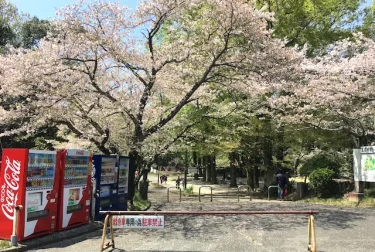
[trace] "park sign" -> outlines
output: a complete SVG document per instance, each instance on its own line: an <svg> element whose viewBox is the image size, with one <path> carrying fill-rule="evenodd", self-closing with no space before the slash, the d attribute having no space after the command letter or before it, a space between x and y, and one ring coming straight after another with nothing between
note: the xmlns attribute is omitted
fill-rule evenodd
<svg viewBox="0 0 375 252"><path fill-rule="evenodd" d="M112 216L112 224L113 228L122 228L137 229L141 228L162 229L164 228L164 216L149 216L129 215L116 215Z"/></svg>
<svg viewBox="0 0 375 252"><path fill-rule="evenodd" d="M364 146L359 149L354 149L353 153L354 161L353 167L354 171L354 180L357 181L371 182L375 182L375 146Z"/></svg>

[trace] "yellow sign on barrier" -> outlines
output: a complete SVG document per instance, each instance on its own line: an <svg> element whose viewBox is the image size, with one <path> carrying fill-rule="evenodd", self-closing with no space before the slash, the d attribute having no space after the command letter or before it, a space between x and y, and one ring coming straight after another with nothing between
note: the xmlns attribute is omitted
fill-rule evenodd
<svg viewBox="0 0 375 252"><path fill-rule="evenodd" d="M113 228L122 228L137 229L141 228L156 229L163 229L164 227L164 216L151 216L129 215L118 215L116 216L112 216L112 224Z"/></svg>

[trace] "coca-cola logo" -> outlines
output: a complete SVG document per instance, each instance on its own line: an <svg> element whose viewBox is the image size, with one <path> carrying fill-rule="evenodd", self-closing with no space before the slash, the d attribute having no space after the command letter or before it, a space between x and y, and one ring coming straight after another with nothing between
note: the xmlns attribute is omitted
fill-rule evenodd
<svg viewBox="0 0 375 252"><path fill-rule="evenodd" d="M6 166L4 170L4 182L1 186L1 192L0 197L1 209L3 213L9 220L13 220L14 216L14 205L18 202L19 184L20 178L19 178L21 166L21 162L18 160L12 160L11 161L9 157L5 157Z"/></svg>
<svg viewBox="0 0 375 252"><path fill-rule="evenodd" d="M78 151L76 151L76 155L84 155L84 151L82 150Z"/></svg>
<svg viewBox="0 0 375 252"><path fill-rule="evenodd" d="M29 200L28 199L27 204L28 208L30 206L39 206L41 202L40 201L39 199L32 199L34 200Z"/></svg>

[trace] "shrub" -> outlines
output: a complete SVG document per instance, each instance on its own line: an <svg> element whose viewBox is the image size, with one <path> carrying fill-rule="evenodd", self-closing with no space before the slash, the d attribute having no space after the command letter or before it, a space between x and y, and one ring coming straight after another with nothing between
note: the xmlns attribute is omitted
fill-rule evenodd
<svg viewBox="0 0 375 252"><path fill-rule="evenodd" d="M136 192L133 199L134 203L135 210L139 211L143 211L149 208L151 204L151 202L147 200L143 199L142 198L139 192Z"/></svg>
<svg viewBox="0 0 375 252"><path fill-rule="evenodd" d="M184 197L185 196L189 196L193 195L193 186L192 185L183 190Z"/></svg>
<svg viewBox="0 0 375 252"><path fill-rule="evenodd" d="M332 154L322 152L316 155L305 161L305 163L301 166L300 171L299 170L301 176L309 176L315 169L322 168L328 168L333 171L336 178L339 174L339 172L341 165L342 160L341 162L337 157L332 155Z"/></svg>
<svg viewBox="0 0 375 252"><path fill-rule="evenodd" d="M371 188L369 189L365 189L364 192L364 196L367 197L375 198L375 188Z"/></svg>
<svg viewBox="0 0 375 252"><path fill-rule="evenodd" d="M295 180L289 180L289 183L287 185L288 192L291 193L295 192L296 184Z"/></svg>
<svg viewBox="0 0 375 252"><path fill-rule="evenodd" d="M315 191L317 197L326 198L333 196L336 194L335 182L333 180L335 173L335 172L330 169L326 168L318 168L309 175L309 179L311 185Z"/></svg>

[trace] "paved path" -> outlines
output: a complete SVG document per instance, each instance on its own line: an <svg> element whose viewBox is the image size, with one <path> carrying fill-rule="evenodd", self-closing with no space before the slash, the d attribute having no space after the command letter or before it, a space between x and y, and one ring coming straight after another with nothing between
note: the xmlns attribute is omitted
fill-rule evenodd
<svg viewBox="0 0 375 252"><path fill-rule="evenodd" d="M307 216L287 215L258 215L246 216L242 215L202 216L174 216L165 216L166 229L158 230L116 230L116 251L150 251L154 252L167 251L257 251L261 252L272 251L279 251L298 252L307 250ZM375 209L340 207L307 204L299 202L287 202L256 200L250 202L244 199L239 202L235 199L219 199L215 198L213 202L209 202L209 197L204 197L200 203L197 198L183 198L183 202L179 204L177 195L171 193L171 203L166 203L166 188L155 188L151 186L149 197L153 204L150 210L187 210L198 211L221 210L254 211L281 210L316 210L320 212L316 217L317 246L318 251L335 252L349 251L354 252L362 252L374 251L375 245ZM34 250L39 252L60 251L78 252L89 251L99 251L102 232L98 231L80 237L54 244L42 249Z"/></svg>

